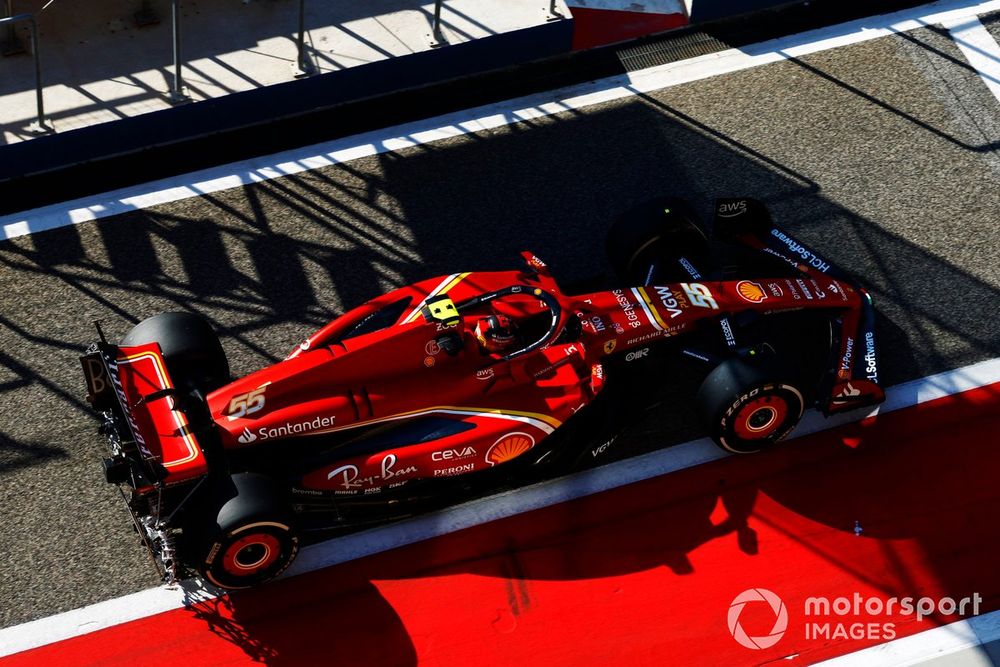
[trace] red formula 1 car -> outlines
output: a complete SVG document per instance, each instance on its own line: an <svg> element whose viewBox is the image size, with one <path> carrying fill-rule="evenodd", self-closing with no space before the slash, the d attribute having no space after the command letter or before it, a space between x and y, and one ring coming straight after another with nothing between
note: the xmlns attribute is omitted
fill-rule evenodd
<svg viewBox="0 0 1000 667"><path fill-rule="evenodd" d="M615 430L592 426L614 424L615 404L602 401L619 370L666 351L698 360L709 370L693 400L711 436L724 448L738 453L761 450L789 434L810 402L828 414L881 402L872 303L866 292L827 261L773 225L761 203L747 199L719 200L714 234L765 263L720 281L706 273L713 248L682 202L664 198L647 203L616 222L607 240L612 263L629 286L577 295L564 294L541 260L524 252L525 267L513 271L457 273L399 288L353 309L310 336L279 363L232 382L220 342L206 321L190 313L166 313L141 322L116 346L101 338L82 358L91 403L101 417L112 455L104 460L107 481L122 485L139 533L169 580L196 570L224 589L249 586L276 576L292 562L301 539L330 530L412 513L422 499L447 498L533 478L530 472L547 467L554 475L608 452ZM805 363L791 358L802 337L812 341ZM805 336L794 323L800 317L822 322ZM779 317L784 338L766 325ZM597 421L574 431L589 413Z"/></svg>

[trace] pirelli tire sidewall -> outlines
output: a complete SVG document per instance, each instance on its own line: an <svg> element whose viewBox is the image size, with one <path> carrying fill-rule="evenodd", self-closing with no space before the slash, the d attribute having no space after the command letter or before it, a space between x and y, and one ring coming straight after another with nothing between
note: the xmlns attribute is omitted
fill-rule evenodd
<svg viewBox="0 0 1000 667"><path fill-rule="evenodd" d="M189 539L193 563L206 580L219 587L229 589L247 588L270 580L282 573L293 561L298 551L299 539L288 499L274 480L265 475L245 472L223 477L215 480L198 512L191 516L184 530Z"/></svg>
<svg viewBox="0 0 1000 667"><path fill-rule="evenodd" d="M725 450L739 454L756 453L772 446L790 434L800 420L804 410L804 400L801 391L788 383L772 382L754 388L736 397L725 409L720 416L716 425L717 431L714 436L718 444ZM759 415L765 429L759 438L750 437L746 434L748 421ZM781 405L781 409L776 409L775 405ZM774 420L769 425L768 419Z"/></svg>
<svg viewBox="0 0 1000 667"><path fill-rule="evenodd" d="M711 437L721 447L730 452L743 454L756 452L769 448L789 434L801 419L805 405L802 391L792 383L783 379L792 375L781 364L766 361L752 363L734 357L723 362L710 372L701 385L696 398L699 411Z"/></svg>
<svg viewBox="0 0 1000 667"><path fill-rule="evenodd" d="M286 522L271 517L261 517L260 520L251 521L231 529L220 535L208 545L204 560L199 569L205 578L214 585L226 589L239 589L252 587L277 577L291 565L298 551L299 539L292 527Z"/></svg>

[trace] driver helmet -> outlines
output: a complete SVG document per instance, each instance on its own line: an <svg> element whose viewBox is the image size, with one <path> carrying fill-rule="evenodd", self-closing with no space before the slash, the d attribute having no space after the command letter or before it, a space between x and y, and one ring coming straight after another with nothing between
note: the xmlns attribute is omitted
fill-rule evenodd
<svg viewBox="0 0 1000 667"><path fill-rule="evenodd" d="M517 341L517 333L515 324L507 316L499 314L493 314L478 320L475 329L475 336L484 350L491 353L501 353L513 347Z"/></svg>

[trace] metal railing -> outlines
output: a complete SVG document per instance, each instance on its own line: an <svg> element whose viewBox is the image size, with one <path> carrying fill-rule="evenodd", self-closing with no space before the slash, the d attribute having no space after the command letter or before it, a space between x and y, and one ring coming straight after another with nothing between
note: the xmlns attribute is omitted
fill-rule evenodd
<svg viewBox="0 0 1000 667"><path fill-rule="evenodd" d="M39 52L39 29L34 14L25 13L0 19L0 26L5 26L6 44L18 48L11 53L23 53L23 47L17 39L14 24L21 22L29 22L31 35L31 50L34 60L37 107L37 122L31 126L31 131L50 132L44 109L41 66ZM169 101L174 104L187 102L192 99L186 94L182 71L185 63L182 52L180 0L170 0L171 6L172 39L173 55L172 72L173 76L168 94ZM295 65L295 78L318 74L319 69L310 56L306 38L307 32L305 22L306 0L298 0L298 28L296 37L297 57ZM434 0L432 31L430 38L430 47L438 47L448 44L443 30L441 13L444 0ZM136 15L136 20L141 26L158 22L147 0L143 0L140 11ZM548 11L550 21L563 18L557 9L558 0L550 0ZM8 14L12 12L12 0L3 0Z"/></svg>
<svg viewBox="0 0 1000 667"><path fill-rule="evenodd" d="M295 74L297 78L313 75L317 72L317 69L308 56L305 45L305 0L299 0L299 15L297 45L297 68Z"/></svg>
<svg viewBox="0 0 1000 667"><path fill-rule="evenodd" d="M173 104L178 104L190 101L184 90L182 71L181 52L181 26L179 0L172 0L171 4L171 8L173 39L173 57L174 77L172 87L169 93L169 101Z"/></svg>
<svg viewBox="0 0 1000 667"><path fill-rule="evenodd" d="M448 43L441 30L441 12L443 0L435 0L433 22L429 45L434 49Z"/></svg>
<svg viewBox="0 0 1000 667"><path fill-rule="evenodd" d="M37 132L46 132L51 129L46 123L44 108L39 49L39 42L37 22L32 14L22 14L0 19L0 25L11 25L21 22L29 22L31 34L31 50L34 62L37 111L37 121L30 129Z"/></svg>

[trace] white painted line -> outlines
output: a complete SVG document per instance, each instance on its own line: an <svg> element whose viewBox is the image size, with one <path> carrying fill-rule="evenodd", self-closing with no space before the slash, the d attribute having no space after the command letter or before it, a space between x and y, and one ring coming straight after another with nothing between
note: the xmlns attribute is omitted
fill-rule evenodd
<svg viewBox="0 0 1000 667"><path fill-rule="evenodd" d="M1000 101L1000 46L990 33L977 17L961 18L957 17L942 22L943 26L948 29L952 38L993 95Z"/></svg>
<svg viewBox="0 0 1000 667"><path fill-rule="evenodd" d="M944 22L962 20L1000 9L1000 1L944 0L886 15L863 19L745 47L725 51L486 106L227 165L19 213L0 216L0 240L84 222L315 169L362 158L565 112L826 50L833 49Z"/></svg>
<svg viewBox="0 0 1000 667"><path fill-rule="evenodd" d="M487 523L631 484L724 458L730 456L707 439L699 439L561 478L469 502L413 519L371 529L304 548L285 576L296 576ZM215 598L221 592L211 588L203 589L197 581L185 581L177 589L155 588L0 630L0 657L27 650L184 606L192 601ZM873 414L890 412L943 397L1000 382L1000 358L893 386L887 390L887 401L878 409L862 413L847 413L825 420L811 409L794 437L857 421Z"/></svg>
<svg viewBox="0 0 1000 667"><path fill-rule="evenodd" d="M994 664L984 652L976 647L1000 640L1000 610L956 622L828 660L815 665L827 667L899 667L915 665L945 657L951 657L950 664L971 666ZM963 661L956 653L968 652Z"/></svg>
<svg viewBox="0 0 1000 667"><path fill-rule="evenodd" d="M0 658L9 655L151 616L156 614L181 608L198 600L215 598L221 593L217 591L205 591L193 582L186 581L180 586L169 588L165 586L146 590L73 610L20 625L0 630Z"/></svg>

